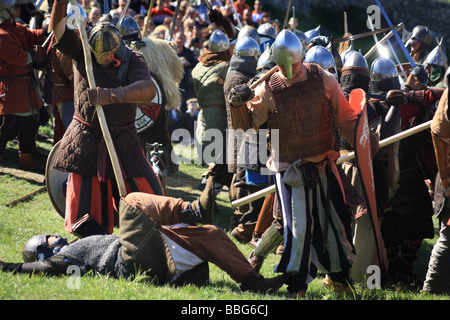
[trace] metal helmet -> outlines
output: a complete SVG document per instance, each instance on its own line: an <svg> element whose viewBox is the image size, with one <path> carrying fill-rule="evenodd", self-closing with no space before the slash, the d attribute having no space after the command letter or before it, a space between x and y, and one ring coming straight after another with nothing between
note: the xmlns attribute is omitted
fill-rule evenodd
<svg viewBox="0 0 450 320"><path fill-rule="evenodd" d="M345 62L343 64L343 68L350 67L355 67L353 66L361 67L367 69L367 72L369 69L368 64L366 60L362 54L358 51L350 51L346 54L345 58Z"/></svg>
<svg viewBox="0 0 450 320"><path fill-rule="evenodd" d="M297 29L294 32L295 34L299 39L303 47L303 55L305 55L308 47L309 41L308 37L301 31Z"/></svg>
<svg viewBox="0 0 450 320"><path fill-rule="evenodd" d="M47 239L48 235L46 234L40 234L42 235L38 235L34 236L27 241L24 246L22 250L22 254L24 262L33 262L38 260L38 250L43 247L47 246Z"/></svg>
<svg viewBox="0 0 450 320"><path fill-rule="evenodd" d="M224 32L220 30L215 30L211 35L209 39L209 49L213 52L220 53L218 52L223 52L229 49L230 45L230 42L228 38Z"/></svg>
<svg viewBox="0 0 450 320"><path fill-rule="evenodd" d="M427 27L422 25L418 25L413 29L411 37L408 42L414 43L418 41L419 41L428 45L428 46L431 44L432 36L431 32Z"/></svg>
<svg viewBox="0 0 450 320"><path fill-rule="evenodd" d="M314 29L309 30L305 32L305 34L309 41L314 38L318 36L320 36L320 27L321 27L320 25Z"/></svg>
<svg viewBox="0 0 450 320"><path fill-rule="evenodd" d="M354 48L353 44L351 44L345 51L341 53L341 59L344 66L345 63L347 58L352 52L357 51Z"/></svg>
<svg viewBox="0 0 450 320"><path fill-rule="evenodd" d="M125 15L119 22L118 27L120 33L122 37L122 38L125 42L130 41L137 41L142 39L140 28L137 22L133 17L129 15Z"/></svg>
<svg viewBox="0 0 450 320"><path fill-rule="evenodd" d="M271 48L268 44L266 48L266 49L260 56L257 63L257 68L255 69L259 70L263 68L268 62L272 60L271 52Z"/></svg>
<svg viewBox="0 0 450 320"><path fill-rule="evenodd" d="M443 37L440 42L428 55L425 62L425 65L436 65L444 67L445 66L444 61L448 61L447 56L445 50L445 46L443 46ZM441 51L442 49L443 56L441 55Z"/></svg>
<svg viewBox="0 0 450 320"><path fill-rule="evenodd" d="M276 64L284 66L286 70L286 76L288 79L292 79L292 65L301 61L304 57L304 52L303 47L298 37L292 32L284 28L278 35L273 45L273 59Z"/></svg>
<svg viewBox="0 0 450 320"><path fill-rule="evenodd" d="M94 54L99 64L102 64L102 58L106 55L113 54L121 47L122 43L121 35L119 31L114 25L109 22L100 22L91 30L89 38L89 45L91 50Z"/></svg>
<svg viewBox="0 0 450 320"><path fill-rule="evenodd" d="M257 32L260 36L265 36L270 38L274 40L276 38L277 34L277 32L275 26L271 23L267 22L262 24L258 27Z"/></svg>
<svg viewBox="0 0 450 320"><path fill-rule="evenodd" d="M260 36L256 28L246 25L240 30L237 37L237 41L238 41L243 38L243 37L248 36L252 38L260 45Z"/></svg>
<svg viewBox="0 0 450 320"><path fill-rule="evenodd" d="M246 36L238 40L234 48L233 55L241 57L248 57L252 56L256 59L258 59L261 54L260 48L258 44L255 39L254 39L249 36Z"/></svg>
<svg viewBox="0 0 450 320"><path fill-rule="evenodd" d="M385 57L378 57L378 58L374 60L371 66L370 72L371 76L371 80L377 80L390 79L396 77L398 77L398 72L394 62L390 59Z"/></svg>
<svg viewBox="0 0 450 320"><path fill-rule="evenodd" d="M321 66L325 70L329 71L331 73L337 78L337 70L335 61L332 53L325 48L321 46L316 45L307 51L305 57L305 62L310 63L315 63Z"/></svg>
<svg viewBox="0 0 450 320"><path fill-rule="evenodd" d="M74 30L78 29L75 12L73 8L71 3L70 2L67 6L66 14L66 24L69 29L73 29ZM88 17L84 8L78 3L77 2L77 6L80 12L81 19L82 25L84 25L88 22Z"/></svg>
<svg viewBox="0 0 450 320"><path fill-rule="evenodd" d="M60 236L55 236L58 238L53 242L51 247L48 246L47 239L52 235L45 234L42 234L31 237L25 244L22 250L22 255L24 262L42 261L46 259L59 252L63 246L68 245L67 239Z"/></svg>

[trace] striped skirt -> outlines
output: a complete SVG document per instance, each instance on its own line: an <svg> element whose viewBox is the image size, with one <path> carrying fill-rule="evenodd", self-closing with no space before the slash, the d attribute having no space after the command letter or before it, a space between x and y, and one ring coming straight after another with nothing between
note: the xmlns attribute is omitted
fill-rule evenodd
<svg viewBox="0 0 450 320"><path fill-rule="evenodd" d="M104 182L99 181L98 177L87 176L83 176L79 174L71 173L68 178L66 196L65 229L71 233L73 223L87 213L98 223L111 233L113 232L114 224L114 212L118 212L120 197L117 185L115 179L108 179ZM124 178L126 187L127 194L131 192L142 192L152 194L162 195L162 189L158 177L153 172L146 177L133 178L133 177Z"/></svg>
<svg viewBox="0 0 450 320"><path fill-rule="evenodd" d="M345 202L340 184L333 173L322 174L319 181L313 189L306 189L301 181L294 186L286 184L283 178L286 171L275 174L276 191L284 227L284 250L279 263L276 268L277 272L297 273L296 278L306 285L314 279L318 270L327 273L335 273L349 270L355 258L355 251L351 241L351 215ZM327 199L327 191L329 187L330 194L329 203ZM329 215L326 214L327 202L329 205ZM326 172L330 172L329 167Z"/></svg>

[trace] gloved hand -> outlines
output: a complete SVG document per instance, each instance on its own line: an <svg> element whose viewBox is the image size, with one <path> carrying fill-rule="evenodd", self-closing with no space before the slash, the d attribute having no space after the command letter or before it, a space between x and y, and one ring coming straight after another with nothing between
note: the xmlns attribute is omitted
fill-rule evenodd
<svg viewBox="0 0 450 320"><path fill-rule="evenodd" d="M395 105L393 106L398 106L407 103L407 100L405 94L402 90L395 90L397 89L388 91L387 95L386 96L386 102L388 106Z"/></svg>
<svg viewBox="0 0 450 320"><path fill-rule="evenodd" d="M246 84L242 84L235 87L231 89L228 95L228 100L232 107L238 107L253 99L254 97L254 93L252 89Z"/></svg>
<svg viewBox="0 0 450 320"><path fill-rule="evenodd" d="M89 104L92 106L99 104L100 105L107 105L115 103L119 103L123 101L124 92L122 87L112 88L101 88L97 87L97 88L88 90L88 96Z"/></svg>

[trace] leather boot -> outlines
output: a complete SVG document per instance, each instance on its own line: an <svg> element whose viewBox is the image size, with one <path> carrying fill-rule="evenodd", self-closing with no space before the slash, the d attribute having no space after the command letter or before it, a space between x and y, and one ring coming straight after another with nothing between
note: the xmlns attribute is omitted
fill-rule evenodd
<svg viewBox="0 0 450 320"><path fill-rule="evenodd" d="M19 153L19 168L28 171L30 171L38 173L43 173L46 171L45 170L37 166L34 162L32 157L32 153Z"/></svg>
<svg viewBox="0 0 450 320"><path fill-rule="evenodd" d="M240 287L242 291L248 291L256 293L274 293L280 289L289 277L286 273L272 278L265 278L259 274L255 273L251 275L246 279L242 282Z"/></svg>
<svg viewBox="0 0 450 320"><path fill-rule="evenodd" d="M241 243L248 243L250 242L252 238L252 234L255 226L255 224L242 224L242 223L232 230L231 234L235 239Z"/></svg>
<svg viewBox="0 0 450 320"><path fill-rule="evenodd" d="M207 180L205 188L199 198L195 201L190 204L190 208L181 212L180 217L181 221L190 224L194 225L198 223L207 224L212 222L214 218L215 204L214 181L213 177L209 176Z"/></svg>

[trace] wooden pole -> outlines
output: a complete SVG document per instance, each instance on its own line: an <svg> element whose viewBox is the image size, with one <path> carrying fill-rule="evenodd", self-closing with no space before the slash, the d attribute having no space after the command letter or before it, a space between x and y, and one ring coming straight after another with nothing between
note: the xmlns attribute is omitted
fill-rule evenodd
<svg viewBox="0 0 450 320"><path fill-rule="evenodd" d="M147 13L145 18L144 27L142 31L142 36L144 39L147 35L147 31L149 24L149 22L151 18L151 11L153 8L154 4L154 0L151 0Z"/></svg>

